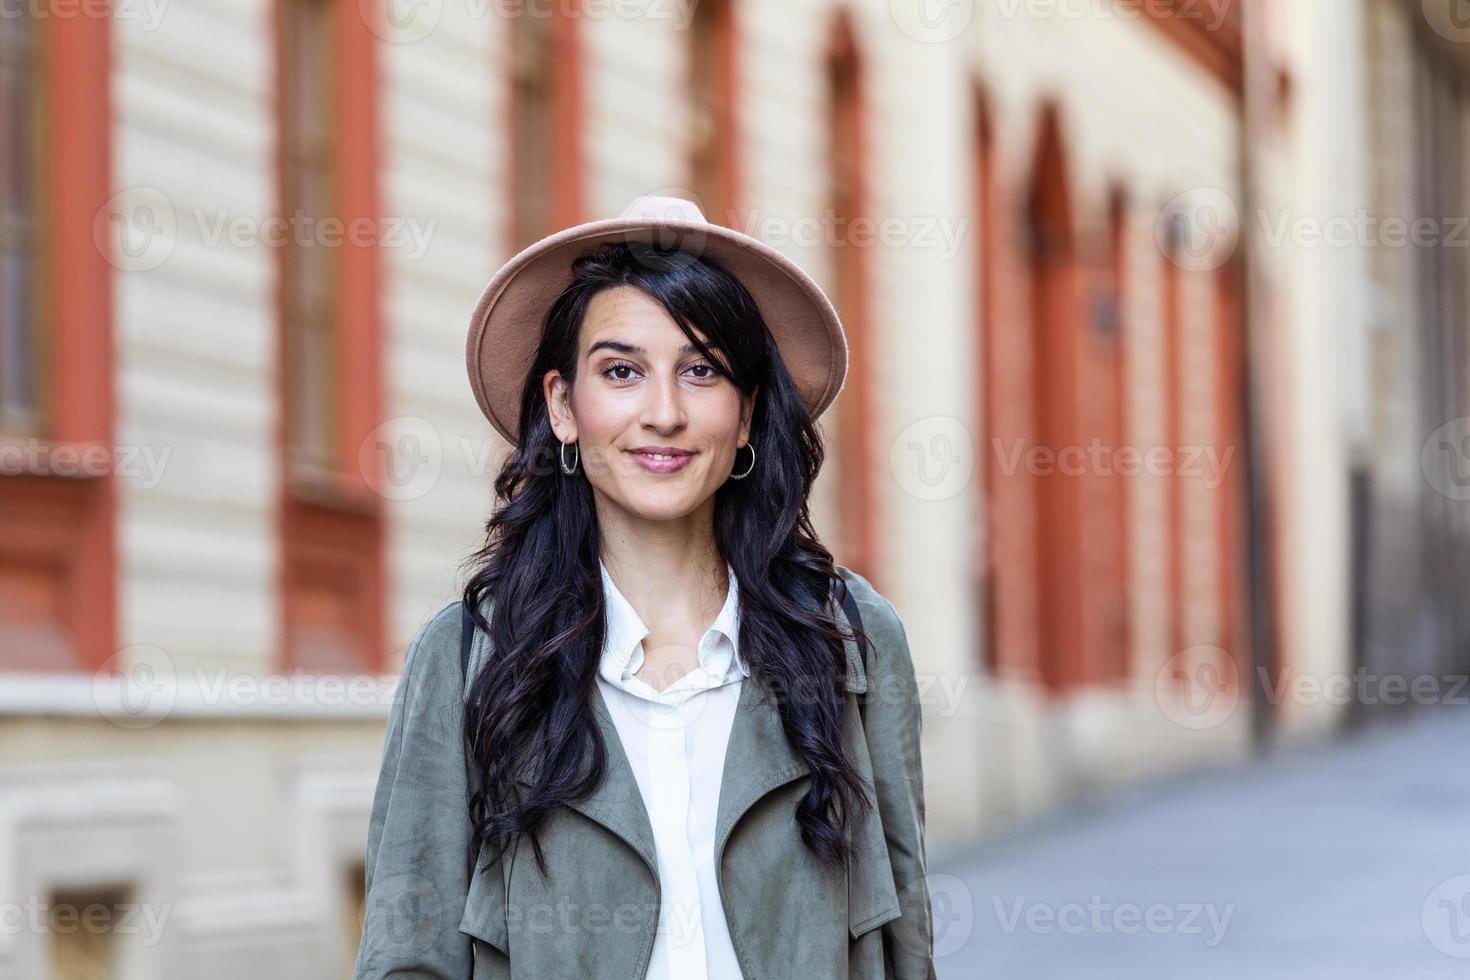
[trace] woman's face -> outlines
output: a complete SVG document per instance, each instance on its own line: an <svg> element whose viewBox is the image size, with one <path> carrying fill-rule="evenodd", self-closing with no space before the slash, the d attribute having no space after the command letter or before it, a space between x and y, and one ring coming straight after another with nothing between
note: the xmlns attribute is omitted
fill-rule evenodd
<svg viewBox="0 0 1470 980"><path fill-rule="evenodd" d="M640 519L662 521L683 518L707 503L736 467L736 453L749 440L749 402L730 381L715 372L658 301L634 287L622 286L598 292L589 303L578 340L577 384L569 387L558 371L549 372L542 383L555 433L563 443L577 443L581 467L602 500ZM749 464L748 454L741 454L740 472ZM565 452L569 462L575 458L570 445Z"/></svg>

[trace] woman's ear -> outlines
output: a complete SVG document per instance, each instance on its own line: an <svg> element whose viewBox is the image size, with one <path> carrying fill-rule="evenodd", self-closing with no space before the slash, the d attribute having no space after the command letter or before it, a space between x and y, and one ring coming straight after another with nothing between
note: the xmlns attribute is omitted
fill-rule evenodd
<svg viewBox="0 0 1470 980"><path fill-rule="evenodd" d="M575 442L577 438L576 422L570 407L570 386L557 370L547 371L543 381L543 395L547 404L548 416L554 432L558 439L565 443Z"/></svg>
<svg viewBox="0 0 1470 980"><path fill-rule="evenodd" d="M740 439L748 441L757 397L760 390L758 385L749 395L742 397L741 412Z"/></svg>

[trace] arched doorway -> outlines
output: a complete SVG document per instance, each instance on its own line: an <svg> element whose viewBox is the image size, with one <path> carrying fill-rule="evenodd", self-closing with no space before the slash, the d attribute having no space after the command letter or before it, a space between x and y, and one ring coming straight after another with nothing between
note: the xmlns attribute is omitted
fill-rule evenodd
<svg viewBox="0 0 1470 980"><path fill-rule="evenodd" d="M1025 227L1028 257L1032 369L1033 472L1038 676L1047 691L1062 692L1081 678L1085 644L1083 592L1084 556L1082 548L1084 473L1076 470L1082 440L1080 409L1083 326L1079 315L1076 241L1073 224L1073 207L1058 114L1050 105L1042 113L1036 145Z"/></svg>

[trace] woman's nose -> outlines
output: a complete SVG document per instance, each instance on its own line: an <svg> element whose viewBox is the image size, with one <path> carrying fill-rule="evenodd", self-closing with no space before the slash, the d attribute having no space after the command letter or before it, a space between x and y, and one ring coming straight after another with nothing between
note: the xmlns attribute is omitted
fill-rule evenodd
<svg viewBox="0 0 1470 980"><path fill-rule="evenodd" d="M666 431L679 427L684 421L683 393L677 379L660 375L647 388L647 399L644 408L642 420L644 424L662 431Z"/></svg>

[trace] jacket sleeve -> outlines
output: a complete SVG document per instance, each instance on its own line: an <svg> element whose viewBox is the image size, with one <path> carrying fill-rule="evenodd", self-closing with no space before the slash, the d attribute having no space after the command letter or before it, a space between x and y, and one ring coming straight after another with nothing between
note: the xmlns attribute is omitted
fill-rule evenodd
<svg viewBox="0 0 1470 980"><path fill-rule="evenodd" d="M872 643L867 655L868 689L864 725L872 763L876 796L901 909L900 916L883 925L885 975L888 980L934 980L932 911L928 886L925 847L925 809L921 753L922 715L915 669L904 626L893 605L858 574L847 569L848 584L863 619L863 628Z"/></svg>
<svg viewBox="0 0 1470 980"><path fill-rule="evenodd" d="M459 930L468 890L467 852L472 830L468 814L462 726L463 692L458 656L459 604L451 602L422 627L407 652L390 715L370 819L365 866L366 899L363 931L352 980L411 977L438 980L470 980L473 973L472 939Z"/></svg>

